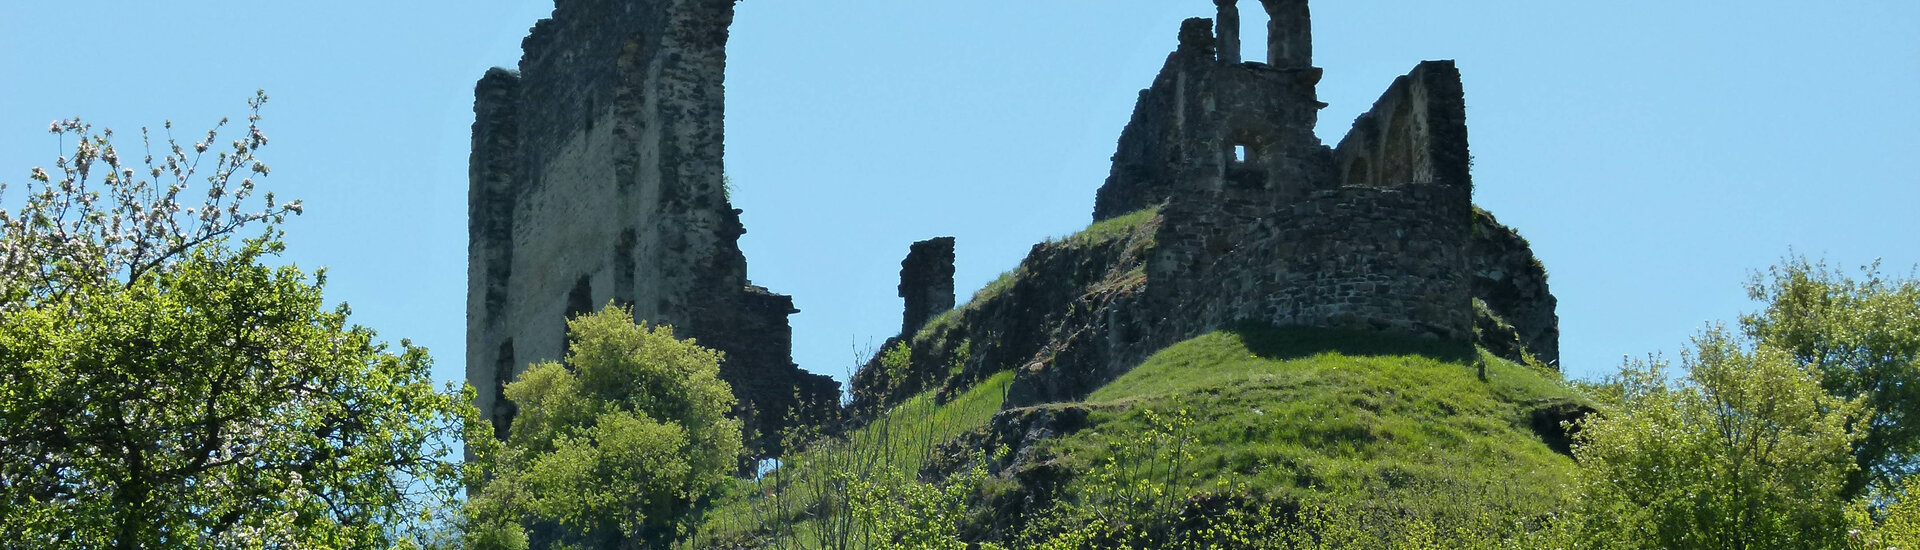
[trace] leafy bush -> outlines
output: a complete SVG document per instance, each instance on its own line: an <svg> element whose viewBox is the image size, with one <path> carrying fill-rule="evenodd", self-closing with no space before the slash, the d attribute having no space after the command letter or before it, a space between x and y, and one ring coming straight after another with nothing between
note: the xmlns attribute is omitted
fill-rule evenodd
<svg viewBox="0 0 1920 550"><path fill-rule="evenodd" d="M568 321L570 348L564 364L548 362L532 365L506 388L505 395L520 407L505 446L489 467L493 478L472 504L482 530L493 540L515 543L525 536L513 532L524 524L536 526L533 538L600 547L632 540L660 546L680 536L681 520L694 504L726 481L742 451L740 422L728 416L736 400L727 384L718 378L720 353L674 337L671 327L638 326L627 309L612 307Z"/></svg>

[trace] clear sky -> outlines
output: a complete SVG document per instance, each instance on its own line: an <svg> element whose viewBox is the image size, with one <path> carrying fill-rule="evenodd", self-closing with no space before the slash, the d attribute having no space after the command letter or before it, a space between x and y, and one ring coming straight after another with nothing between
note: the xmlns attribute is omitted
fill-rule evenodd
<svg viewBox="0 0 1920 550"><path fill-rule="evenodd" d="M1608 373L1623 356L1675 350L1705 323L1752 310L1739 285L1792 249L1852 267L1880 258L1902 275L1920 260L1920 3L1911 0L1691 2L1636 0L1605 2L1342 0L1315 4L1316 64L1325 68L1320 138L1333 144L1394 78L1424 59L1457 59L1465 79L1477 201L1528 237L1548 269L1560 307L1564 363L1575 377ZM1138 90L1150 84L1187 16L1212 16L1208 0L752 0L739 4L728 76L728 168L748 232L742 241L754 282L795 297L795 356L802 367L844 378L855 356L898 329L897 264L915 239L957 236L960 299L1019 262L1033 243L1083 228ZM402 2L179 2L6 0L0 17L0 181L22 184L29 169L64 153L45 125L75 115L124 132L171 118L187 137L225 115L239 119L254 88L268 89L269 187L306 201L308 214L288 223L291 262L329 269L329 298L352 304L357 322L432 348L441 378L458 379L464 355L467 160L473 83L488 67L516 65L521 37L552 8L547 0L413 0Z"/></svg>

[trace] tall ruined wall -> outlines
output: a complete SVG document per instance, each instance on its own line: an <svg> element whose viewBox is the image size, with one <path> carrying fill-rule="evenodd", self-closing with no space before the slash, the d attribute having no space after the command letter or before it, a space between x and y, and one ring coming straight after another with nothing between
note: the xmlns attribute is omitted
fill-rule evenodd
<svg viewBox="0 0 1920 550"><path fill-rule="evenodd" d="M940 237L914 243L908 255L902 262L898 292L905 304L901 334L911 334L935 316L953 308L955 300L954 278L955 274L955 237Z"/></svg>
<svg viewBox="0 0 1920 550"><path fill-rule="evenodd" d="M837 402L838 386L826 377L807 374L792 363L788 315L795 312L791 299L749 284L737 240L745 231L724 192L724 74L733 0L557 0L553 16L536 24L523 43L525 52L517 72L493 69L477 85L471 182L468 378L481 391L477 404L503 431L515 409L500 396L498 387L532 362L561 359L565 352L565 319L610 303L631 306L637 319L676 326L677 333L727 353L721 373L753 416L748 427L774 435L798 396L814 410Z"/></svg>

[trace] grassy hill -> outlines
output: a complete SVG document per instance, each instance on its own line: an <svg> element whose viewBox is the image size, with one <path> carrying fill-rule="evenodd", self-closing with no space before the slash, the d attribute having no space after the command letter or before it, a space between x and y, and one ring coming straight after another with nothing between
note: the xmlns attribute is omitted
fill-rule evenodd
<svg viewBox="0 0 1920 550"><path fill-rule="evenodd" d="M1473 348L1371 333L1247 326L1203 335L1167 348L1081 401L997 412L1011 372L1000 373L940 404L931 391L907 400L846 439L814 446L758 481L744 482L712 505L690 547L881 548L887 526L860 517L858 493L888 478L902 488L965 484L960 514L942 517L962 539L1020 545L1090 530L1096 547L1197 540L1226 520L1271 530L1350 529L1356 540L1409 532L1497 534L1525 532L1561 505L1574 463L1548 443L1556 437L1553 415L1582 403L1551 371L1514 364ZM917 513L910 505L894 514Z"/></svg>

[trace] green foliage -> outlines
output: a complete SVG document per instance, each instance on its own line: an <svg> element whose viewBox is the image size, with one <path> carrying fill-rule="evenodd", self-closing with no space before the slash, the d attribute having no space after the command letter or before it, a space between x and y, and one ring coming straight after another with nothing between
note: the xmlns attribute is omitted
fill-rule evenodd
<svg viewBox="0 0 1920 550"><path fill-rule="evenodd" d="M1885 491L1899 488L1901 479L1920 467L1920 278L1889 279L1874 266L1863 267L1857 279L1821 263L1811 263L1804 257L1792 256L1746 285L1750 297L1767 303L1764 311L1742 317L1742 328L1752 338L1789 354L1795 362L1820 370L1822 385L1831 393L1846 399L1862 398L1871 414L1863 437L1852 450L1859 469L1850 477L1847 494L1855 496L1874 489Z"/></svg>
<svg viewBox="0 0 1920 550"><path fill-rule="evenodd" d="M1855 507L1851 512L1851 522L1856 528L1848 533L1853 548L1878 550L1892 548L1920 548L1920 479L1909 477L1903 483L1899 490L1889 495L1894 500L1881 513L1881 520L1875 521L1864 507Z"/></svg>
<svg viewBox="0 0 1920 550"><path fill-rule="evenodd" d="M1490 381L1475 378L1471 348L1373 334L1250 326L1207 335L1164 350L1090 399L1092 427L1041 446L1036 457L1055 457L1075 472L1052 509L1031 513L1006 543L1008 548L1518 548L1536 539L1541 522L1566 504L1559 489L1572 480L1573 461L1546 448L1525 427L1529 403L1574 397L1550 373L1488 357ZM788 462L710 516L708 537L687 547L857 548L955 545L964 525L978 525L983 502L1010 480L968 478L979 470L947 480L916 479L931 447L988 422L1012 373L1001 373L946 405L935 405L927 394L909 400L842 442L817 447ZM986 399L993 407L962 407L969 399ZM751 503L762 503L759 514L745 513Z"/></svg>
<svg viewBox="0 0 1920 550"><path fill-rule="evenodd" d="M275 227L298 203L253 205L254 181L236 176L268 172L252 154L267 142L255 125L227 151L207 156L218 130L189 148L169 140L169 152L147 157L139 171L118 152L109 130L97 135L77 120L55 122L53 133L82 137L72 157L58 160L55 173L36 168L18 211L0 213L0 376L0 541L21 548L302 548L414 548L443 518L435 517L471 478L455 456L458 436L482 428L469 393L436 392L426 351L403 341L397 351L375 341L373 331L347 324L347 307L325 308L322 277L262 264L283 249ZM228 236L248 227L262 227L265 236L232 246ZM248 122L257 122L265 95L258 95Z"/></svg>
<svg viewBox="0 0 1920 550"><path fill-rule="evenodd" d="M66 293L0 318L0 421L0 534L33 547L108 547L306 545L349 548L385 548L398 542L389 528L410 525L434 506L429 497L451 498L463 482L452 442L465 422L479 422L467 395L436 392L426 351L403 342L398 355L373 341L373 331L346 325L347 309L323 309L320 284L291 267L269 268L259 264L267 244L253 243L232 252L216 246L201 246L177 263L121 286Z"/></svg>
<svg viewBox="0 0 1920 550"><path fill-rule="evenodd" d="M898 470L883 471L878 477L857 476L851 473L844 473L849 491L849 505L853 519L870 531L864 539L872 543L866 547L876 550L966 550L971 547L961 538L959 527L966 518L968 502L988 477L985 465L987 456L984 452L976 452L973 462L975 466L938 483L924 483L905 475ZM1000 550L999 546L990 543L979 546L980 550Z"/></svg>
<svg viewBox="0 0 1920 550"><path fill-rule="evenodd" d="M1821 388L1819 372L1803 368L1782 351L1764 343L1751 351L1718 327L1694 339L1694 351L1682 357L1683 379L1669 379L1667 363L1657 360L1628 362L1611 382L1614 387L1611 406L1599 418L1585 422L1576 452L1583 466L1578 486L1580 498L1566 525L1584 548L1653 549L1839 548L1845 543L1847 501L1842 496L1842 484L1853 465L1849 451L1857 436L1850 420L1861 415L1861 404L1832 397Z"/></svg>
<svg viewBox="0 0 1920 550"><path fill-rule="evenodd" d="M757 480L740 482L728 498L719 499L703 518L695 539L686 546L698 549L715 543L752 541L762 548L807 549L862 547L879 539L882 529L907 529L906 525L881 526L854 514L857 495L906 495L920 499L913 509L932 509L935 494L947 494L946 486L910 487L919 471L937 456L938 446L964 433L985 426L1001 408L1014 373L1000 372L944 403L935 402L932 390L902 401L879 418L842 438L816 441L804 451L783 459L780 465ZM913 529L933 529L940 521L918 522Z"/></svg>
<svg viewBox="0 0 1920 550"><path fill-rule="evenodd" d="M903 341L884 351L879 364L887 381L890 385L889 391L896 387L907 377L911 375L911 360L912 350L908 343Z"/></svg>
<svg viewBox="0 0 1920 550"><path fill-rule="evenodd" d="M505 388L506 397L520 406L505 447L489 467L493 477L472 505L485 538L511 548L525 535L514 534L520 525L558 524L563 541L594 546L628 539L659 544L677 537L681 519L696 501L708 495L728 478L742 450L740 421L727 417L736 400L725 382L718 378L719 353L674 337L671 327L638 326L627 309L611 307L568 321L570 347L565 363L536 363Z"/></svg>
<svg viewBox="0 0 1920 550"><path fill-rule="evenodd" d="M132 281L169 264L200 245L216 243L248 227L263 227L268 235L287 216L302 213L300 201L279 203L269 191L257 201L255 177L265 177L271 170L256 155L269 141L258 125L267 97L263 90L251 98L246 135L223 149L216 142L229 120L223 119L200 140L186 146L172 138L172 122L167 122L165 150L156 152L145 128L140 131L144 153L138 163L120 152L110 128L97 133L78 118L53 122L48 129L54 136L79 138L71 155L58 158L52 172L37 166L30 171L23 202L15 212L0 208L0 312L60 293ZM7 185L0 181L0 197L5 197Z"/></svg>
<svg viewBox="0 0 1920 550"><path fill-rule="evenodd" d="M1180 519L1181 506L1190 491L1185 490L1198 475L1182 468L1193 461L1192 440L1187 436L1196 426L1184 410L1168 416L1149 409L1142 411L1145 428L1116 434L1119 444L1078 480L1070 498L1065 499L1030 523L1019 546L1029 548L1074 548L1097 540L1104 547L1127 548L1161 547L1167 543L1167 528Z"/></svg>

